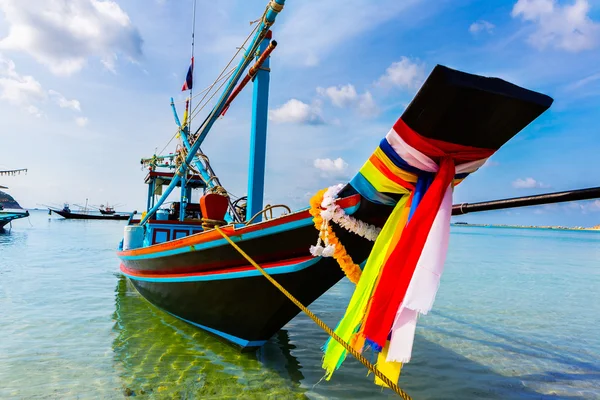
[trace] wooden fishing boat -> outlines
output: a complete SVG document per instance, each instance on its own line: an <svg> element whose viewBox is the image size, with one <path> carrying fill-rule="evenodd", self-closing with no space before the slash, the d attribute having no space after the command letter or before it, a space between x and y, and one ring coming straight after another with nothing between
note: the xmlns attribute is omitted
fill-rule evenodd
<svg viewBox="0 0 600 400"><path fill-rule="evenodd" d="M24 210L14 198L8 194L0 190L0 231L3 231L5 226L18 219L24 218L29 216L28 210ZM22 173L26 173L28 169L19 169L15 170L6 170L0 171L0 176L13 176ZM0 186L0 189L9 189L4 186Z"/></svg>
<svg viewBox="0 0 600 400"><path fill-rule="evenodd" d="M112 215L117 213L116 208L120 205L118 204L114 204L110 206L107 201L106 205L102 204L98 207L94 206L90 206L96 209L103 215Z"/></svg>
<svg viewBox="0 0 600 400"><path fill-rule="evenodd" d="M175 112L176 121L180 127L181 151L177 154L142 159L142 163L150 169L145 181L148 185L148 208L140 220L132 220L125 228L125 235L118 252L121 272L129 278L139 293L158 308L246 350L260 347L299 312L298 308L272 285L212 227L217 226L303 304L309 305L345 276L335 259L310 253L319 235L309 208L262 220L269 206L263 208L263 190L268 84L268 57L258 57L253 74L255 97L253 114L247 207L231 201L221 186L200 146L212 124L231 102L234 87L256 52L263 55L269 47L270 27L279 11L272 9L272 1L252 42L217 104L197 131L190 131L187 119L180 123ZM548 96L525 89L499 79L477 76L437 65L401 117L401 122L428 139L459 145L496 150L546 110L553 101ZM364 194L365 190L353 180L339 192L337 204L347 215L372 226L383 227L394 206ZM373 247L373 241L333 223L331 228L356 264L364 265ZM180 201L172 204L171 210L161 209L163 202L177 186L181 191ZM190 202L192 190L204 191L199 206ZM390 192L385 198L391 200L400 196ZM467 173L455 175L460 181ZM164 168L172 172L158 171Z"/></svg>
<svg viewBox="0 0 600 400"><path fill-rule="evenodd" d="M69 209L60 209L48 207L49 214L54 213L66 219L89 220L128 220L130 217L130 215L124 214L111 214L107 215L101 214L93 214L89 212L73 212Z"/></svg>

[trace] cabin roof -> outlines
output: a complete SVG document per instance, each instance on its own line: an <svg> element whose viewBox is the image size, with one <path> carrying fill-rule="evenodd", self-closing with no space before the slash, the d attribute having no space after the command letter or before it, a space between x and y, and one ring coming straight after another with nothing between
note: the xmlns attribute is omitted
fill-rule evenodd
<svg viewBox="0 0 600 400"><path fill-rule="evenodd" d="M170 184L174 176L174 172L168 172L150 171L146 176L144 182L147 184L151 183L154 179L158 185L159 183L161 186ZM204 180L200 175L194 174L187 174L186 186L195 189L203 188L206 186ZM178 182L177 187L182 186Z"/></svg>

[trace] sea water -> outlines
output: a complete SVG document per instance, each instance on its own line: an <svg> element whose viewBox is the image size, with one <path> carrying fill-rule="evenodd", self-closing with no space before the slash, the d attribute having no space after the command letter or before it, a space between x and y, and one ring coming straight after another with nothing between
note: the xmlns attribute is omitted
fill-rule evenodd
<svg viewBox="0 0 600 400"><path fill-rule="evenodd" d="M329 381L322 380L321 349L327 336L305 316L297 316L256 354L241 354L207 334L160 311L144 300L119 272L119 264L115 251L123 233L124 221L72 221L48 216L46 212L33 211L30 218L14 222L10 234L0 234L0 399L115 399L133 397L140 399L222 398L291 399L396 398L392 391L373 385L373 378L362 365L350 357ZM416 399L568 399L573 398L600 399L600 232L591 232L493 228L453 227L448 260L433 312L419 319L412 361L404 366L399 385ZM354 287L345 279L309 307L332 327L340 320Z"/></svg>

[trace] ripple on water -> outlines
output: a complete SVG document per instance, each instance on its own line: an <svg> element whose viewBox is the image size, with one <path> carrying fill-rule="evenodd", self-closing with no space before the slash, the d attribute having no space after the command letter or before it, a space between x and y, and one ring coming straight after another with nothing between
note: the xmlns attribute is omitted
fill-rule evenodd
<svg viewBox="0 0 600 400"><path fill-rule="evenodd" d="M393 392L373 386L373 379L357 361L349 358L330 381L323 380L320 348L328 337L305 316L295 318L256 354L240 354L231 347L148 304L118 272L118 261L114 252L122 234L123 222L64 221L33 211L30 225L25 221L17 221L10 235L0 236L0 398L50 398L111 399L132 396L143 399L184 398L362 399L395 398ZM446 270L433 312L419 320L412 361L403 368L400 385L417 399L476 398L498 399L581 398L600 398L600 333L596 319L600 312L600 273L596 262L600 257L600 236L594 233L474 228L454 228ZM344 280L309 307L333 327L341 318L354 287Z"/></svg>

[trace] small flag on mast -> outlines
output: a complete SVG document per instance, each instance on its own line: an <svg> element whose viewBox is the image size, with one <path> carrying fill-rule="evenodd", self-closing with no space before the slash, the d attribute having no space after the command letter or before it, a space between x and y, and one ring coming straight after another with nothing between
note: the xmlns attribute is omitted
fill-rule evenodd
<svg viewBox="0 0 600 400"><path fill-rule="evenodd" d="M192 56L191 60L191 64L188 70L185 83L183 84L182 91L191 90L193 86L193 75L194 59Z"/></svg>

